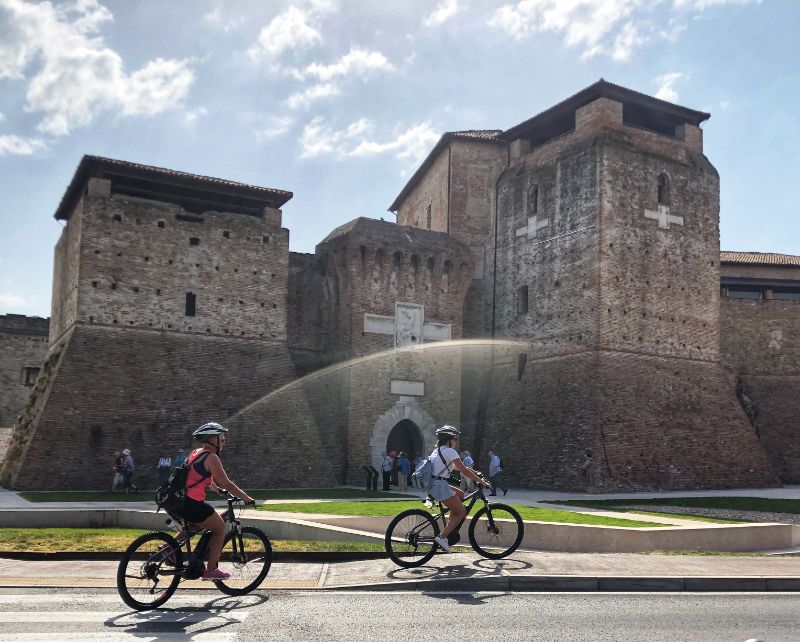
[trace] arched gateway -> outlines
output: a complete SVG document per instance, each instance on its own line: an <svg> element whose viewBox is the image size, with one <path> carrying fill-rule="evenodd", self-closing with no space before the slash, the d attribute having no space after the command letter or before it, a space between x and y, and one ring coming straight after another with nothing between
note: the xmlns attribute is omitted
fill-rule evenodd
<svg viewBox="0 0 800 642"><path fill-rule="evenodd" d="M370 443L371 460L376 467L380 465L382 452L389 450L405 450L408 454L419 453L425 456L434 448L436 423L429 413L413 399L397 401L391 409L379 417L374 426L372 437Z"/></svg>

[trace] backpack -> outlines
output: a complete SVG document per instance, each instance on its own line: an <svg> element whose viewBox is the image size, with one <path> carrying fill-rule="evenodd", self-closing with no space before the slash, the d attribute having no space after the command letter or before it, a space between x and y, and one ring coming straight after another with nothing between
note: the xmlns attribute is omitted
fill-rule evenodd
<svg viewBox="0 0 800 642"><path fill-rule="evenodd" d="M156 491L155 501L158 507L157 512L163 509L169 514L181 512L185 508L186 491L188 490L186 486L190 465L202 461L208 457L208 451L197 456L190 464L188 456L179 466L172 467L167 482ZM199 485L200 480L191 486Z"/></svg>
<svg viewBox="0 0 800 642"><path fill-rule="evenodd" d="M413 474L415 476L423 490L430 491L434 480L433 471L433 465L430 458L426 458L417 468ZM445 465L449 474L449 468L441 453L441 447L438 448L438 453Z"/></svg>

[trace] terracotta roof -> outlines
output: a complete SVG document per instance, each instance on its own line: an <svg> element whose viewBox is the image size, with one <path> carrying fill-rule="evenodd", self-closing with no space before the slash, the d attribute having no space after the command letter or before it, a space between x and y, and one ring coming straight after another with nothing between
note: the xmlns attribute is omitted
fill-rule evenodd
<svg viewBox="0 0 800 642"><path fill-rule="evenodd" d="M725 251L720 252L720 259L721 263L746 265L761 265L791 267L800 267L800 256L775 253L745 252Z"/></svg>
<svg viewBox="0 0 800 642"><path fill-rule="evenodd" d="M54 215L56 219L67 220L83 192L83 185L91 176L112 177L116 175L135 176L169 185L177 188L190 186L201 191L214 191L256 202L263 202L264 206L269 206L279 208L293 196L292 192L242 183L208 176L194 174L171 169L91 155L84 155L77 168Z"/></svg>
<svg viewBox="0 0 800 642"><path fill-rule="evenodd" d="M498 138L503 130L460 130L462 131L445 132L419 167L412 176L388 209L389 212L396 212L400 204L413 189L442 150L453 140L460 140L477 141L503 145L507 144Z"/></svg>
<svg viewBox="0 0 800 642"><path fill-rule="evenodd" d="M502 138L510 142L519 138L526 138L533 129L550 127L556 122L565 118L574 120L574 111L602 97L609 98L639 108L644 108L658 112L675 123L682 122L697 125L710 118L710 114L673 104L609 82L602 79L533 117L503 132Z"/></svg>

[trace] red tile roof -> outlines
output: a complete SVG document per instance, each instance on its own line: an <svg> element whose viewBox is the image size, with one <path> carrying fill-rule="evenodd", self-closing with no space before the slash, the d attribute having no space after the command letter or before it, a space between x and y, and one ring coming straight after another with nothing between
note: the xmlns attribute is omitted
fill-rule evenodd
<svg viewBox="0 0 800 642"><path fill-rule="evenodd" d="M721 263L746 265L762 265L792 267L800 267L800 256L776 253L744 252L723 251L719 254Z"/></svg>

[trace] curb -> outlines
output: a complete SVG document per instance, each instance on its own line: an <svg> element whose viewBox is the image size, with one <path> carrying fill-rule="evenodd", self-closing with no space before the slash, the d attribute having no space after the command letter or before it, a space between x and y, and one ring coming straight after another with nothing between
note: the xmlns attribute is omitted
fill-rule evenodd
<svg viewBox="0 0 800 642"><path fill-rule="evenodd" d="M733 592L737 591L754 592L800 592L800 577L770 577L764 576L742 577L734 576L663 577L645 576L605 576L601 577L583 576L509 575L497 577L459 578L401 581L354 585L324 586L320 590L355 591L406 591L439 592L455 591L554 592Z"/></svg>

